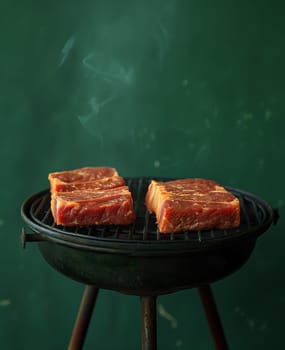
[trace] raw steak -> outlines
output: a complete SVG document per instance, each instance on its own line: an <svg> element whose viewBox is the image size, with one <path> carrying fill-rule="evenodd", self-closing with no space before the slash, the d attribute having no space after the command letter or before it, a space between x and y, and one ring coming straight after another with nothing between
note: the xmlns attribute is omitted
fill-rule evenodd
<svg viewBox="0 0 285 350"><path fill-rule="evenodd" d="M52 194L51 203L51 208L54 219L57 225L73 226L74 225L127 225L132 223L135 218L133 207L133 203L131 193L126 185L106 190L77 190L70 192L57 192Z"/></svg>
<svg viewBox="0 0 285 350"><path fill-rule="evenodd" d="M133 222L135 219L132 196L122 177L120 177L116 169L107 167L84 167L84 168L67 171L50 173L48 177L50 182L51 200L51 210L56 224L68 226L79 225L127 225Z"/></svg>
<svg viewBox="0 0 285 350"><path fill-rule="evenodd" d="M238 199L215 181L203 179L183 179L165 182L158 182L153 180L150 184L145 198L147 207L150 213L156 213L156 219L160 233L171 233L195 230L220 229L226 229L240 226L240 205Z"/></svg>
<svg viewBox="0 0 285 350"><path fill-rule="evenodd" d="M100 188L110 188L120 186L125 184L124 179L117 173L116 169L108 167L86 167L82 168L68 171L56 172L50 173L48 177L50 185L51 192L67 192L75 190L85 189L89 188L93 189Z"/></svg>

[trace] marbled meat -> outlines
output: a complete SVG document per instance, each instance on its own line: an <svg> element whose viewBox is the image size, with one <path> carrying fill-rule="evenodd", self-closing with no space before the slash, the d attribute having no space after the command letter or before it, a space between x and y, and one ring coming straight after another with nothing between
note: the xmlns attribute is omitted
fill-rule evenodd
<svg viewBox="0 0 285 350"><path fill-rule="evenodd" d="M131 194L127 186L122 186L103 190L77 190L70 192L58 192L52 194L51 204L51 208L54 219L57 224L66 226L85 225L129 225L134 221L135 217L133 207L133 203Z"/></svg>
<svg viewBox="0 0 285 350"><path fill-rule="evenodd" d="M197 230L220 229L226 229L238 227L240 224L240 206L238 198L216 182L211 180L201 179L183 179L164 182L151 181L145 199L147 207L150 213L155 213L159 231L162 233L171 233Z"/></svg>
<svg viewBox="0 0 285 350"><path fill-rule="evenodd" d="M50 173L48 177L50 182L51 200L51 211L56 224L59 225L71 226L78 225L82 226L91 225L128 225L135 221L135 215L133 207L133 202L131 194L123 179L114 168L102 167L85 167L83 168L67 171Z"/></svg>
<svg viewBox="0 0 285 350"><path fill-rule="evenodd" d="M124 179L120 177L116 169L108 167L84 167L82 168L68 171L54 172L49 174L48 179L50 183L50 188L51 192L67 192L77 190L92 188L94 189L99 188L110 188L119 186L125 184Z"/></svg>

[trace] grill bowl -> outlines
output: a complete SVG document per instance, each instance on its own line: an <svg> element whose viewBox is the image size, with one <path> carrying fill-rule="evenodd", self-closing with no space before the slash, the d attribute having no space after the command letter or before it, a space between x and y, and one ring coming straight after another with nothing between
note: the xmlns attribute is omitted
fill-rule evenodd
<svg viewBox="0 0 285 350"><path fill-rule="evenodd" d="M50 195L48 190L37 193L26 200L23 204L21 210L22 218L33 232L28 234L23 230L22 241L37 241L41 254L50 265L63 274L77 281L102 288L114 290L129 294L142 295L164 294L187 288L197 287L214 282L229 275L240 268L249 258L255 245L258 236L267 230L273 221L274 213L270 205L260 198L250 193L236 189L225 187L240 199L241 207L241 225L238 229L199 231L163 235L159 233L155 221L155 217L147 212L144 203L144 199L150 178L131 178L126 181L132 192L137 219L134 225L126 227L111 226L69 227L58 226L54 223L50 210Z"/></svg>

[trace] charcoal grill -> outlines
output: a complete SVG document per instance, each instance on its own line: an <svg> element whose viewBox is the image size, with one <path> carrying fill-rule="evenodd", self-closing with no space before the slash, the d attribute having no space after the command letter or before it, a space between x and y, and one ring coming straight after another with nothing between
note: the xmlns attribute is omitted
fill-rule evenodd
<svg viewBox="0 0 285 350"><path fill-rule="evenodd" d="M136 215L135 224L128 226L100 226L74 227L56 226L50 211L50 194L48 189L35 194L24 202L21 209L22 218L31 230L29 233L25 227L22 231L22 242L24 247L27 242L36 242L45 260L58 271L75 280L86 284L85 290L68 349L81 349L99 288L108 289L140 296L142 303L142 349L147 350L156 350L156 296L188 288L198 288L201 296L217 350L228 349L211 289L210 284L238 270L249 258L258 237L268 229L278 218L278 212L262 199L248 192L233 188L225 187L239 198L241 206L241 224L236 229L187 232L171 234L160 234L156 224L154 215L148 213L144 204L145 194L151 178L127 178L126 181L132 193Z"/></svg>

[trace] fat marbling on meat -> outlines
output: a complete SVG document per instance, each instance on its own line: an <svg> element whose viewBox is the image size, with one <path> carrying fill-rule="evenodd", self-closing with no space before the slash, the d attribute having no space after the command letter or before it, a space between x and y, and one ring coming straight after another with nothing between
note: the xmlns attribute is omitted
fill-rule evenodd
<svg viewBox="0 0 285 350"><path fill-rule="evenodd" d="M150 213L155 213L159 231L162 233L171 233L197 230L220 229L226 229L238 227L240 224L240 207L239 200L230 192L213 180L199 179L185 179L162 182L152 180L148 188L145 199L146 205Z"/></svg>
<svg viewBox="0 0 285 350"><path fill-rule="evenodd" d="M57 225L72 226L81 225L79 226L90 225L130 225L135 219L131 194L127 186L120 186L115 188L111 188L106 190L77 190L70 192L58 192L52 194L51 203L51 208L53 216Z"/></svg>
<svg viewBox="0 0 285 350"><path fill-rule="evenodd" d="M50 183L51 201L51 211L56 224L59 225L71 226L78 225L82 226L89 225L127 225L133 223L135 219L132 196L123 179L114 168L106 167L86 167L67 171L49 173L48 178Z"/></svg>
<svg viewBox="0 0 285 350"><path fill-rule="evenodd" d="M125 184L124 178L120 177L116 169L109 167L84 167L82 168L66 171L53 172L48 175L48 179L50 183L50 188L51 192L67 192L71 191L91 188L95 189L100 188L110 188L119 186Z"/></svg>

